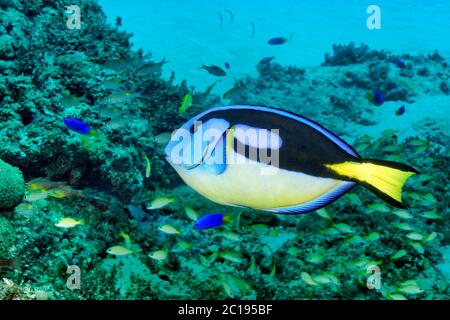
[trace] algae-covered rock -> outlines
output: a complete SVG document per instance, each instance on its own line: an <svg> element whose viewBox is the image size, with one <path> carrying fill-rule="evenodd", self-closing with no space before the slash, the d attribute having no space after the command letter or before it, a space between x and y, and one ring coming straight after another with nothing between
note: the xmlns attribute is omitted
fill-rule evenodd
<svg viewBox="0 0 450 320"><path fill-rule="evenodd" d="M13 208L20 203L24 195L25 191L24 179L21 171L17 168L12 166L1 160L0 161L0 211Z"/></svg>
<svg viewBox="0 0 450 320"><path fill-rule="evenodd" d="M13 246L15 242L16 236L15 230L9 221L5 218L0 216L0 240L1 238L0 245L0 258L4 259L7 258L12 258L10 255L9 249Z"/></svg>

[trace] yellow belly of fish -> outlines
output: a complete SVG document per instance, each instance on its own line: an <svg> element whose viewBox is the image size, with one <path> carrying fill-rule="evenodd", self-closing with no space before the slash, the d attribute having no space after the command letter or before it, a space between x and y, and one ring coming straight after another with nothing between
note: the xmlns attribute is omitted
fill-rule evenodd
<svg viewBox="0 0 450 320"><path fill-rule="evenodd" d="M246 159L240 155L234 154L237 163L227 165L227 169L221 175L216 175L204 171L200 168L188 171L177 170L179 174L185 183L207 198L213 201L221 204L243 206L258 209L267 209L288 207L305 203L314 200L338 186L343 181L327 178L322 178L281 169L277 169L273 174L262 174L262 172L269 173L274 169L271 166ZM246 163L238 161L241 160Z"/></svg>

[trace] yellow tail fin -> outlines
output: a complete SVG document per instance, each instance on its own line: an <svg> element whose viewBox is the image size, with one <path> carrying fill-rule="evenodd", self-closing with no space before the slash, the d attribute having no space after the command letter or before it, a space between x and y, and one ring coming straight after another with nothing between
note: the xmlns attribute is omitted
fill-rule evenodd
<svg viewBox="0 0 450 320"><path fill-rule="evenodd" d="M361 162L354 162L350 161L334 164L328 164L325 166L339 175L360 183L367 187L384 200L395 206L402 207L402 188L407 179L412 175L419 172L412 167L395 162L374 160L364 160Z"/></svg>

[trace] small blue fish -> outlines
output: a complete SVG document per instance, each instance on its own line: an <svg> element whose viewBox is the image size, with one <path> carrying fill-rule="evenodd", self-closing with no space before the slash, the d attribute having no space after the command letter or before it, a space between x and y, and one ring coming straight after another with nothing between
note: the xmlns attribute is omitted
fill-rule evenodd
<svg viewBox="0 0 450 320"><path fill-rule="evenodd" d="M85 135L88 135L91 131L91 127L82 121L77 119L71 118L65 118L64 120L64 124L71 130L78 133Z"/></svg>
<svg viewBox="0 0 450 320"><path fill-rule="evenodd" d="M224 222L228 221L232 217L230 216L219 213L215 213L213 214L208 214L199 218L195 223L195 227L201 230L220 227Z"/></svg>
<svg viewBox="0 0 450 320"><path fill-rule="evenodd" d="M287 39L283 37L275 37L277 38L273 38L268 41L268 44L271 45L281 45L287 42L288 39Z"/></svg>
<svg viewBox="0 0 450 320"><path fill-rule="evenodd" d="M400 59L397 59L395 63L396 63L397 67L401 68L402 69L406 67L406 66L405 62Z"/></svg>
<svg viewBox="0 0 450 320"><path fill-rule="evenodd" d="M405 113L406 109L405 105L402 105L401 108L400 106L396 112L396 115L399 116L403 115Z"/></svg>
<svg viewBox="0 0 450 320"><path fill-rule="evenodd" d="M231 67L229 63L227 62L225 62L224 65L227 69L230 69Z"/></svg>
<svg viewBox="0 0 450 320"><path fill-rule="evenodd" d="M384 97L380 91L374 90L373 92L369 92L367 95L367 97L369 101L370 102L377 106L381 106L384 102Z"/></svg>

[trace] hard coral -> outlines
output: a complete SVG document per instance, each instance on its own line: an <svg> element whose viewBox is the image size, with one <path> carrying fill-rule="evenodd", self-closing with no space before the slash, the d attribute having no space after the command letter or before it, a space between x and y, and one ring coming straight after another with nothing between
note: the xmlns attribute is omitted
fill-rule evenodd
<svg viewBox="0 0 450 320"><path fill-rule="evenodd" d="M333 45L333 55L325 54L325 62L321 65L328 66L342 66L352 64L361 63L374 60L382 60L386 59L387 55L384 51L370 50L366 44L361 44L358 48L352 41L347 45Z"/></svg>
<svg viewBox="0 0 450 320"><path fill-rule="evenodd" d="M22 200L25 191L23 175L19 169L12 166L1 160L0 161L0 211L14 208Z"/></svg>

